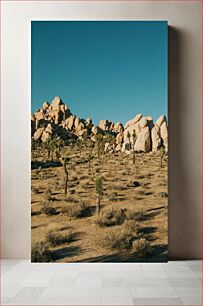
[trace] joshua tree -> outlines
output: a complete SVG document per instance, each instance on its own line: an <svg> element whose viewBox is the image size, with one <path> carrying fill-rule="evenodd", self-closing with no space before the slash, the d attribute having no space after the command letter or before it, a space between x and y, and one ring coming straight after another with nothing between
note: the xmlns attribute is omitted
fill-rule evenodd
<svg viewBox="0 0 203 306"><path fill-rule="evenodd" d="M135 148L134 148L136 140L137 136L136 138L136 134L135 130L133 130L132 137L133 141L132 142L133 156L133 164L135 164Z"/></svg>
<svg viewBox="0 0 203 306"><path fill-rule="evenodd" d="M130 141L131 135L129 131L127 133L128 143L129 141L129 147L131 147L131 139Z"/></svg>
<svg viewBox="0 0 203 306"><path fill-rule="evenodd" d="M57 160L59 160L61 155L61 148L63 144L63 141L59 138L60 139L56 139L55 146L55 153Z"/></svg>
<svg viewBox="0 0 203 306"><path fill-rule="evenodd" d="M82 149L83 145L82 140L78 139L77 144L79 150L79 154L81 158L81 156Z"/></svg>
<svg viewBox="0 0 203 306"><path fill-rule="evenodd" d="M67 195L68 180L68 176L67 161L67 157L62 158L61 160L63 167L64 171L65 185L64 190L64 194Z"/></svg>
<svg viewBox="0 0 203 306"><path fill-rule="evenodd" d="M103 186L102 177L100 176L96 176L95 180L95 184L97 196L97 206L96 211L99 216L100 210L100 205L101 199L103 195Z"/></svg>
<svg viewBox="0 0 203 306"><path fill-rule="evenodd" d="M165 148L161 147L160 150L160 167L163 168L163 158L165 154Z"/></svg>
<svg viewBox="0 0 203 306"><path fill-rule="evenodd" d="M100 159L103 145L103 136L100 132L97 136L96 140L97 146L97 153L98 159Z"/></svg>
<svg viewBox="0 0 203 306"><path fill-rule="evenodd" d="M94 143L91 139L87 138L86 140L86 144L88 149L88 171L90 175L91 165L92 155L94 148Z"/></svg>
<svg viewBox="0 0 203 306"><path fill-rule="evenodd" d="M112 148L114 154L115 154L116 140L116 139L115 135L113 135L109 134L107 137L107 141L110 145Z"/></svg>

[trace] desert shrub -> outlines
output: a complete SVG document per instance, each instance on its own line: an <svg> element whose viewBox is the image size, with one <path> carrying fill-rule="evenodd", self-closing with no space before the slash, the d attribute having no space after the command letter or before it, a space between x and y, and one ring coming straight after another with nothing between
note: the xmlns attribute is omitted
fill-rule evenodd
<svg viewBox="0 0 203 306"><path fill-rule="evenodd" d="M52 246L56 246L62 244L67 243L72 241L72 232L71 230L65 234L61 234L53 231L54 230L51 230L47 233L46 238L47 242L51 244Z"/></svg>
<svg viewBox="0 0 203 306"><path fill-rule="evenodd" d="M88 176L84 175L81 175L80 178L80 180L88 179Z"/></svg>
<svg viewBox="0 0 203 306"><path fill-rule="evenodd" d="M51 200L52 192L50 188L46 189L46 190L44 194L45 196L45 200L50 201Z"/></svg>
<svg viewBox="0 0 203 306"><path fill-rule="evenodd" d="M112 182L117 182L118 180L119 179L114 177L109 180Z"/></svg>
<svg viewBox="0 0 203 306"><path fill-rule="evenodd" d="M74 176L70 178L70 181L77 181L78 179L78 177Z"/></svg>
<svg viewBox="0 0 203 306"><path fill-rule="evenodd" d="M85 188L90 184L87 182L81 182L80 185L81 188Z"/></svg>
<svg viewBox="0 0 203 306"><path fill-rule="evenodd" d="M76 182L68 182L67 186L68 184L68 188L72 188L76 186L77 185ZM62 184L62 188L64 185L65 184Z"/></svg>
<svg viewBox="0 0 203 306"><path fill-rule="evenodd" d="M125 220L124 224L123 225L123 229L124 227L125 231L129 233L129 235L133 235L132 236L136 234L138 233L136 232L138 232L140 228L139 225L138 225L136 220Z"/></svg>
<svg viewBox="0 0 203 306"><path fill-rule="evenodd" d="M129 220L144 221L147 219L147 216L145 212L142 211L144 210L137 211L131 210L127 210L125 213L126 219Z"/></svg>
<svg viewBox="0 0 203 306"><path fill-rule="evenodd" d="M87 203L83 202L79 203L73 204L67 204L67 205L63 211L64 214L71 219L74 219L82 217L86 214L88 209L89 209L89 205Z"/></svg>
<svg viewBox="0 0 203 306"><path fill-rule="evenodd" d="M126 187L139 187L140 185L141 184L137 181L132 181L126 185L128 186Z"/></svg>
<svg viewBox="0 0 203 306"><path fill-rule="evenodd" d="M67 196L67 198L66 196L64 200L68 203L72 203L70 204L74 203L78 203L78 200L73 196Z"/></svg>
<svg viewBox="0 0 203 306"><path fill-rule="evenodd" d="M145 257L151 254L152 254L153 249L152 248L150 244L146 239L142 238L141 238L139 239L138 239L132 242L132 251L134 252L138 255L142 257Z"/></svg>
<svg viewBox="0 0 203 306"><path fill-rule="evenodd" d="M42 213L48 216L56 215L57 213L55 208L50 206L50 205L45 204L41 210L41 214Z"/></svg>
<svg viewBox="0 0 203 306"><path fill-rule="evenodd" d="M168 197L168 194L165 192L160 192L159 191L158 196L166 198Z"/></svg>
<svg viewBox="0 0 203 306"><path fill-rule="evenodd" d="M130 248L131 246L131 237L128 232L124 230L112 229L110 230L102 236L100 237L99 242L101 246L107 249L114 250L125 250Z"/></svg>
<svg viewBox="0 0 203 306"><path fill-rule="evenodd" d="M127 189L126 186L120 185L116 185L113 187L117 190L122 191Z"/></svg>
<svg viewBox="0 0 203 306"><path fill-rule="evenodd" d="M52 258L51 259L51 254L48 249L47 243L44 242L44 241L40 241L36 243L32 246L31 255L31 261L34 262L50 262Z"/></svg>
<svg viewBox="0 0 203 306"><path fill-rule="evenodd" d="M75 189L73 188L71 189L69 189L69 191L70 195L71 195L75 193Z"/></svg>
<svg viewBox="0 0 203 306"><path fill-rule="evenodd" d="M112 210L104 210L99 214L101 215L97 216L94 222L95 222L95 224L101 227L110 226L118 225L122 223L124 221L125 217L122 210L114 209L110 209Z"/></svg>
<svg viewBox="0 0 203 306"><path fill-rule="evenodd" d="M32 187L32 190L33 194L38 194L39 192L39 188L35 187Z"/></svg>

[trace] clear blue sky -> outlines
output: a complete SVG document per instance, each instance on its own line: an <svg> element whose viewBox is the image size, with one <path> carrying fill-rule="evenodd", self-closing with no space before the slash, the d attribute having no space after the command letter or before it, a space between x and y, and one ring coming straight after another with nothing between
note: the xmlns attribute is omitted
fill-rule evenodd
<svg viewBox="0 0 203 306"><path fill-rule="evenodd" d="M32 21L32 30L31 63L32 67L31 86L32 112L41 107L44 101L51 101L54 96L60 96L65 103L69 105L72 112L82 118L91 117L96 124L101 119L108 119L114 122L120 121L123 123L132 118L138 113L145 115L151 115L155 120L162 114L167 115L168 85L168 54L168 25L166 21L104 21Z"/></svg>

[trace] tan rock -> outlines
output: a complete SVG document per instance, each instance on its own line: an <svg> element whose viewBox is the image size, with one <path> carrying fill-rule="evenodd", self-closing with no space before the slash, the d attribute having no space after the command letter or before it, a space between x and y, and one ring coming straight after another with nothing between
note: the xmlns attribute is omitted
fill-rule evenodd
<svg viewBox="0 0 203 306"><path fill-rule="evenodd" d="M107 120L100 120L99 124L99 128L102 130L109 130L112 124L113 123Z"/></svg>
<svg viewBox="0 0 203 306"><path fill-rule="evenodd" d="M123 127L122 123L118 122L114 124L113 131L118 132L119 133L124 131L124 127Z"/></svg>
<svg viewBox="0 0 203 306"><path fill-rule="evenodd" d="M90 119L89 117L87 118L86 119L85 123L87 127L91 127L92 123L91 117Z"/></svg>
<svg viewBox="0 0 203 306"><path fill-rule="evenodd" d="M46 132L50 134L54 133L53 132L53 129L50 123L49 123L45 129L45 133Z"/></svg>
<svg viewBox="0 0 203 306"><path fill-rule="evenodd" d="M97 138L96 135L92 135L91 138L92 141L95 142L96 142Z"/></svg>
<svg viewBox="0 0 203 306"><path fill-rule="evenodd" d="M54 108L60 105L61 104L62 104L61 98L58 96L56 96L52 101L51 106Z"/></svg>
<svg viewBox="0 0 203 306"><path fill-rule="evenodd" d="M50 106L49 101L48 103L47 101L43 103L43 107L42 107L44 111L48 110Z"/></svg>
<svg viewBox="0 0 203 306"><path fill-rule="evenodd" d="M41 136L41 138L42 142L46 142L50 137L51 134L49 132L45 131L44 131Z"/></svg>
<svg viewBox="0 0 203 306"><path fill-rule="evenodd" d="M44 111L41 109L37 111L37 113L36 111L34 115L36 120L43 120L45 118Z"/></svg>
<svg viewBox="0 0 203 306"><path fill-rule="evenodd" d="M94 135L97 135L99 132L99 128L98 127L94 125L91 130Z"/></svg>
<svg viewBox="0 0 203 306"><path fill-rule="evenodd" d="M110 145L110 143L108 142L106 143L105 144L104 151L107 152L109 152L111 148Z"/></svg>
<svg viewBox="0 0 203 306"><path fill-rule="evenodd" d="M134 129L137 137L137 135L138 135L141 130L139 123L139 121L135 123L130 125L129 126L128 128L124 130L124 142L127 143L129 142L128 136L127 138L128 132L129 132L131 136L130 139L131 142L133 142L133 137L132 137Z"/></svg>
<svg viewBox="0 0 203 306"><path fill-rule="evenodd" d="M69 129L70 131L73 130L75 120L75 116L72 115L66 119L68 131Z"/></svg>
<svg viewBox="0 0 203 306"><path fill-rule="evenodd" d="M166 117L163 115L162 115L157 119L156 123L160 128L163 123L164 122L166 122Z"/></svg>
<svg viewBox="0 0 203 306"><path fill-rule="evenodd" d="M121 132L117 134L116 139L116 144L122 144L123 140L123 133Z"/></svg>
<svg viewBox="0 0 203 306"><path fill-rule="evenodd" d="M76 130L77 128L80 123L80 118L79 117L75 117L74 126Z"/></svg>
<svg viewBox="0 0 203 306"><path fill-rule="evenodd" d="M37 129L34 134L34 136L33 136L35 140L39 140L41 137L44 131L44 127Z"/></svg>
<svg viewBox="0 0 203 306"><path fill-rule="evenodd" d="M160 128L160 135L163 141L163 144L167 153L168 149L168 130L166 121L164 122L163 122Z"/></svg>
<svg viewBox="0 0 203 306"><path fill-rule="evenodd" d="M83 122L79 122L79 123L75 129L77 133L82 130L83 130L85 126ZM76 119L77 119L77 118L76 117Z"/></svg>
<svg viewBox="0 0 203 306"><path fill-rule="evenodd" d="M130 125L135 124L142 118L142 114L137 114L134 118L128 121L127 122L124 127L124 129L127 129Z"/></svg>
<svg viewBox="0 0 203 306"><path fill-rule="evenodd" d="M135 151L138 151L147 152L151 151L151 147L150 130L148 126L144 128L138 133L137 138L135 144L135 148L134 146Z"/></svg>
<svg viewBox="0 0 203 306"><path fill-rule="evenodd" d="M88 135L88 130L87 129L84 129L80 130L78 133L77 131L77 135L83 138L86 138Z"/></svg>
<svg viewBox="0 0 203 306"><path fill-rule="evenodd" d="M161 146L162 140L161 142L160 132L160 128L155 124L151 130L151 134L152 146L152 150L154 151L158 150Z"/></svg>
<svg viewBox="0 0 203 306"><path fill-rule="evenodd" d="M117 152L121 152L122 148L122 144L121 143L119 144L115 147L115 151Z"/></svg>
<svg viewBox="0 0 203 306"><path fill-rule="evenodd" d="M139 121L139 125L141 129L146 127L148 123L146 119L144 118L146 117L142 117Z"/></svg>

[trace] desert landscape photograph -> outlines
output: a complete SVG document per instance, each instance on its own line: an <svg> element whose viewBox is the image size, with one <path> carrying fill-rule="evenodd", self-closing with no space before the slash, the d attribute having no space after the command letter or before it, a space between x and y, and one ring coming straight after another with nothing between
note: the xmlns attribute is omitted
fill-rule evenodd
<svg viewBox="0 0 203 306"><path fill-rule="evenodd" d="M167 65L168 57L168 23L163 21L33 21L31 31L31 143L31 258L32 262L64 262L68 263L87 262L166 262L168 245L168 117L167 113L168 101L168 70Z"/></svg>

